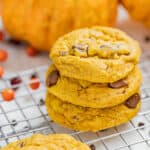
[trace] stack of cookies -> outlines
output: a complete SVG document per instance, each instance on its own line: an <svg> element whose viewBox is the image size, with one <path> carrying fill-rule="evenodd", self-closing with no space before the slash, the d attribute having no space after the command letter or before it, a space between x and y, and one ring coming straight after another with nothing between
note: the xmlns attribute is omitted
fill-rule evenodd
<svg viewBox="0 0 150 150"><path fill-rule="evenodd" d="M140 70L137 65L140 57L141 51L138 43L123 32L116 29L104 27L95 27L91 28L80 29L72 32L58 39L58 40L53 47L50 55L54 64L48 69L46 82L48 89L47 91L46 102L48 113L53 120L65 126L75 130L86 131L96 131L108 128L127 122L136 115L139 110L141 105L139 91L142 79Z"/></svg>

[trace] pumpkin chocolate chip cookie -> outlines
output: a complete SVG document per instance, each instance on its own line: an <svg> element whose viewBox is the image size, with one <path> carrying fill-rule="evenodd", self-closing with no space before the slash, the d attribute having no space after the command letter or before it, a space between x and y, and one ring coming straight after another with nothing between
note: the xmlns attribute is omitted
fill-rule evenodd
<svg viewBox="0 0 150 150"><path fill-rule="evenodd" d="M86 81L80 80L75 79L62 76L60 76L58 71L54 65L52 65L49 69L47 73L47 79L46 81L48 89L48 92L54 95L63 101L65 101L73 104L82 106L87 107L98 108L102 108L111 107L122 103L131 96L139 90L141 83L141 74L140 70L136 67L134 69L128 76L123 79L120 80L113 83L94 83Z"/></svg>
<svg viewBox="0 0 150 150"><path fill-rule="evenodd" d="M36 134L28 138L20 140L16 142L12 143L5 147L0 150L36 150L49 150L47 149L54 150L76 150L74 149L83 150L90 150L90 148L85 144L75 140L74 138L68 135L64 134L56 134L46 135Z"/></svg>
<svg viewBox="0 0 150 150"><path fill-rule="evenodd" d="M96 131L101 130L115 126L119 125L128 121L133 117L136 115L139 110L141 105L140 98L139 94L136 93L129 98L123 103L119 105L109 108L99 109L74 105L63 101L51 94L47 94L46 103L47 109L49 114L53 120L65 126L75 130L86 131Z"/></svg>
<svg viewBox="0 0 150 150"><path fill-rule="evenodd" d="M58 39L51 50L51 54L50 55L56 67L59 71L60 75L82 80L99 83L111 83L117 81L126 77L134 68L137 63L138 63L141 51L138 43L123 32L117 29L110 28L106 27L93 27L91 28L79 29L68 34Z"/></svg>

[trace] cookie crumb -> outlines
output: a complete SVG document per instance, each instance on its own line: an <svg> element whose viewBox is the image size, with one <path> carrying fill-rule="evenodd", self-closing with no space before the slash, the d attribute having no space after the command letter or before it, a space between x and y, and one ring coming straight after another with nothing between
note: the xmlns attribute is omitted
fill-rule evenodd
<svg viewBox="0 0 150 150"><path fill-rule="evenodd" d="M141 127L145 125L143 122L139 122L138 125L138 127Z"/></svg>
<svg viewBox="0 0 150 150"><path fill-rule="evenodd" d="M12 120L11 123L12 126L16 126L17 124L16 120Z"/></svg>
<svg viewBox="0 0 150 150"><path fill-rule="evenodd" d="M22 79L18 76L15 77L11 79L10 78L10 83L12 86L16 86L12 88L15 90L16 90L20 87L18 85L22 83Z"/></svg>
<svg viewBox="0 0 150 150"><path fill-rule="evenodd" d="M40 101L39 105L43 106L45 103L46 102L42 99L44 98L41 98Z"/></svg>
<svg viewBox="0 0 150 150"><path fill-rule="evenodd" d="M28 126L24 126L24 129L29 129L29 127Z"/></svg>
<svg viewBox="0 0 150 150"><path fill-rule="evenodd" d="M96 150L96 148L94 144L92 144L89 146L91 150Z"/></svg>

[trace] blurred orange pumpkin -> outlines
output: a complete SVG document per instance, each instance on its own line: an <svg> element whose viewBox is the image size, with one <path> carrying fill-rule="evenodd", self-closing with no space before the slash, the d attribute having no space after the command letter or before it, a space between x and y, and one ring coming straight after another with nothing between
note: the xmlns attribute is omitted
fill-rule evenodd
<svg viewBox="0 0 150 150"><path fill-rule="evenodd" d="M54 42L57 38L65 33L77 28L85 27L89 27L95 25L103 25L110 26L114 25L116 18L117 10L117 6L118 0L19 0L21 1L15 0L2 0L3 7L2 14L4 25L6 29L14 39L26 41L34 47L40 50L44 50L48 51Z"/></svg>

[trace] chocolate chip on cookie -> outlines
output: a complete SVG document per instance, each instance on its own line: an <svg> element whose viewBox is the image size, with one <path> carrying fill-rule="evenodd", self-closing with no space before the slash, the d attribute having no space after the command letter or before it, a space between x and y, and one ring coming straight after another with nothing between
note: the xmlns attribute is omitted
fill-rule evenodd
<svg viewBox="0 0 150 150"><path fill-rule="evenodd" d="M125 103L125 105L129 108L136 108L137 105L140 100L140 95L137 93L135 94L128 99Z"/></svg>
<svg viewBox="0 0 150 150"><path fill-rule="evenodd" d="M25 146L25 142L21 142L20 144L19 142L19 147L21 148Z"/></svg>
<svg viewBox="0 0 150 150"><path fill-rule="evenodd" d="M48 75L46 82L47 87L48 87L52 86L56 84L59 77L59 71L56 70L52 72Z"/></svg>
<svg viewBox="0 0 150 150"><path fill-rule="evenodd" d="M88 51L88 45L86 44L76 44L72 46L73 51L74 50L77 50L83 52Z"/></svg>
<svg viewBox="0 0 150 150"><path fill-rule="evenodd" d="M102 49L112 49L112 47L110 45L106 44L102 44L102 46L101 44L99 48Z"/></svg>
<svg viewBox="0 0 150 150"><path fill-rule="evenodd" d="M59 55L61 56L65 56L68 55L68 51L59 51Z"/></svg>
<svg viewBox="0 0 150 150"><path fill-rule="evenodd" d="M113 88L121 88L127 86L128 86L128 82L124 79L122 79L115 82L111 83L110 84L109 82L108 87Z"/></svg>
<svg viewBox="0 0 150 150"><path fill-rule="evenodd" d="M86 44L76 44L72 46L72 50L71 53L76 56L87 57L88 53L88 45Z"/></svg>

